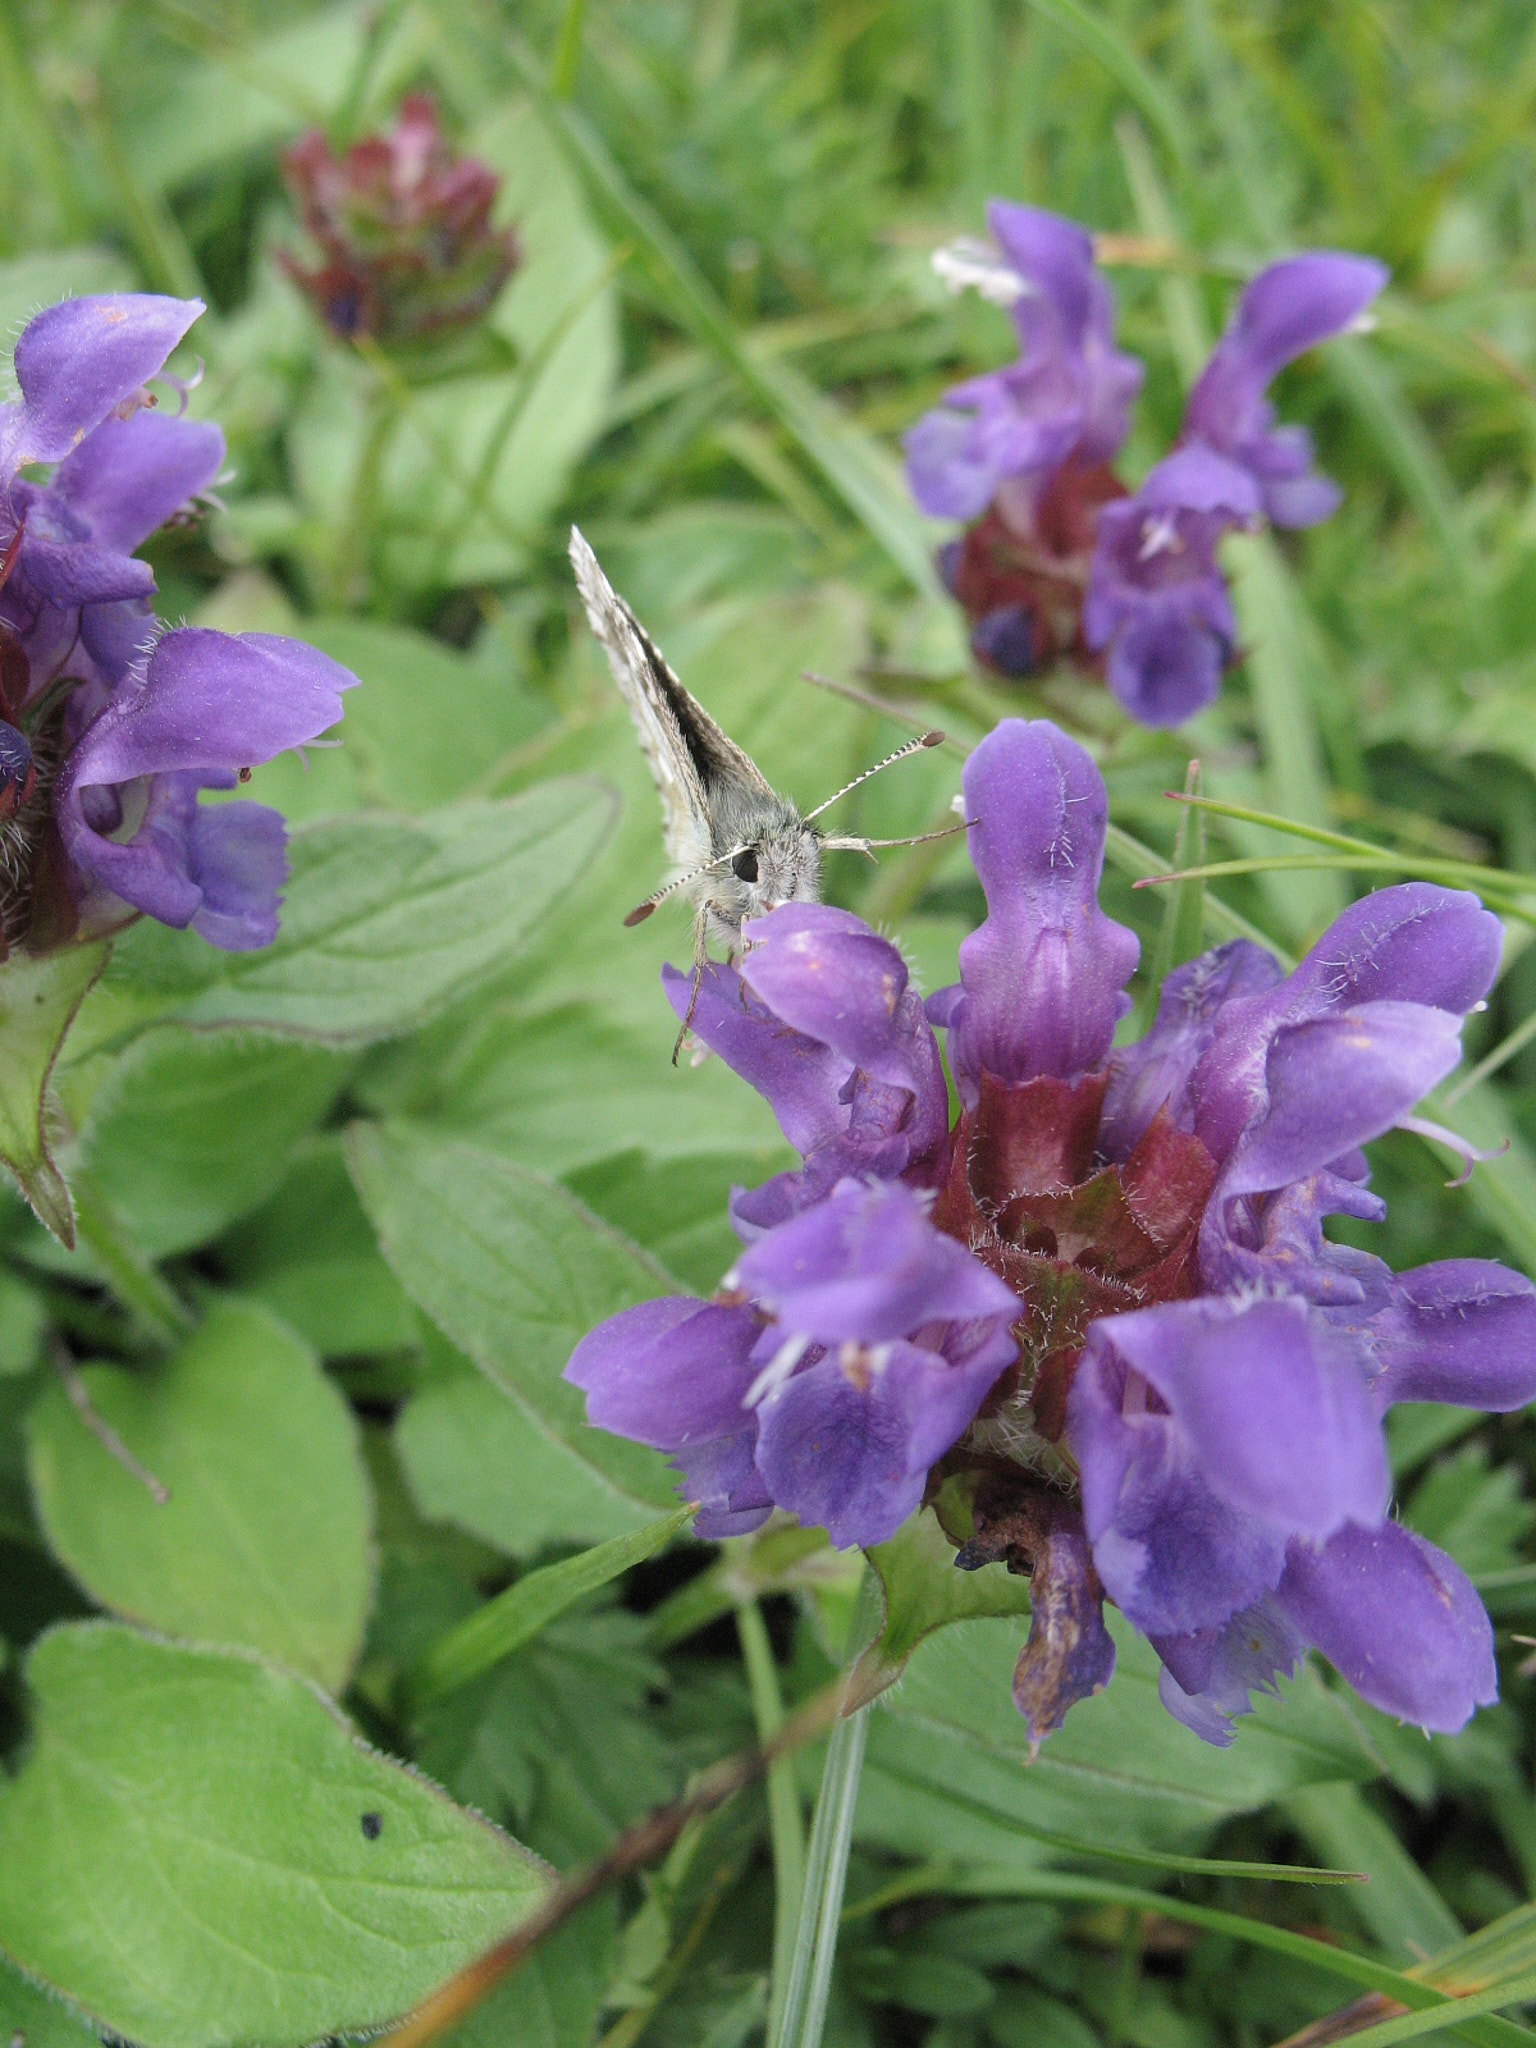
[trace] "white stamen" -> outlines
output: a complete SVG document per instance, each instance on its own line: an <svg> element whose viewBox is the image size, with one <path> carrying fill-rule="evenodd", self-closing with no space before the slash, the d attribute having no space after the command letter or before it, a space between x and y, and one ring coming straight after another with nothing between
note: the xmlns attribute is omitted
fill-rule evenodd
<svg viewBox="0 0 1536 2048"><path fill-rule="evenodd" d="M1178 554L1184 552L1184 544L1177 530L1176 515L1171 512L1151 515L1144 520L1138 560L1145 561L1160 553Z"/></svg>
<svg viewBox="0 0 1536 2048"><path fill-rule="evenodd" d="M1512 1140L1506 1139L1503 1144L1490 1150L1480 1149L1464 1138L1435 1122L1412 1116L1406 1116L1398 1119L1395 1127L1440 1144L1464 1161L1463 1171L1445 1185L1451 1188L1463 1186L1469 1181L1474 1165L1498 1158L1508 1151Z"/></svg>
<svg viewBox="0 0 1536 2048"><path fill-rule="evenodd" d="M790 1376L813 1341L809 1336L790 1336L750 1385L742 1401L743 1408L754 1408Z"/></svg>
<svg viewBox="0 0 1536 2048"><path fill-rule="evenodd" d="M934 251L931 260L934 271L949 292L957 296L966 289L973 289L990 302L1006 308L1022 297L1033 295L1033 287L1012 268L991 243L972 238L962 238Z"/></svg>

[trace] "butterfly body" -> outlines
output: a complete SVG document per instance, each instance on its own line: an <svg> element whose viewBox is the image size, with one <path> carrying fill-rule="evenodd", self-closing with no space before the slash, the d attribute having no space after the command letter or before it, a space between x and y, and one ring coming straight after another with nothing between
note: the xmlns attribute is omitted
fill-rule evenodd
<svg viewBox="0 0 1536 2048"><path fill-rule="evenodd" d="M791 801L775 792L747 753L733 742L688 692L622 598L613 590L585 539L574 527L569 550L589 623L603 645L661 798L665 850L676 872L669 887L687 896L698 912L700 952L706 936L730 947L740 944L742 922L787 902L819 900L822 837Z"/></svg>
<svg viewBox="0 0 1536 2048"><path fill-rule="evenodd" d="M667 896L682 894L695 906L693 997L697 997L710 938L734 951L742 944L742 924L786 903L819 901L822 852L838 848L870 854L875 845L915 845L919 840L881 841L820 833L813 819L869 776L920 748L942 744L943 735L932 731L910 741L807 815L773 789L746 751L731 740L686 689L622 598L614 591L584 537L572 527L569 552L589 624L604 648L614 680L624 700L662 803L664 847L674 870L672 877L624 920L629 926L643 921ZM693 1014L691 1002L678 1046Z"/></svg>

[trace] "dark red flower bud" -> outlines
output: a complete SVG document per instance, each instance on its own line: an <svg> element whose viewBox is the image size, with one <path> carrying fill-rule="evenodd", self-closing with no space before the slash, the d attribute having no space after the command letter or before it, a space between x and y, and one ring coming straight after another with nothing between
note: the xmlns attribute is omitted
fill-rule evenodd
<svg viewBox="0 0 1536 2048"><path fill-rule="evenodd" d="M403 100L391 131L356 142L339 158L319 131L310 131L283 155L284 173L296 210L324 260L308 269L285 251L278 258L333 332L346 340L363 334L386 343L417 342L464 327L484 315L520 259L514 230L493 228L489 220L501 183L488 166L454 155L443 138L431 98L413 95Z"/></svg>

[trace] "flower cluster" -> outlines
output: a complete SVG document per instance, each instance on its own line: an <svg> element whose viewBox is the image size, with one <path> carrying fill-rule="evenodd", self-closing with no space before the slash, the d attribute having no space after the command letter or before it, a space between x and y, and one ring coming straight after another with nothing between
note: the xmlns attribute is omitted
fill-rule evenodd
<svg viewBox="0 0 1536 2048"><path fill-rule="evenodd" d="M282 266L312 301L327 326L343 340L363 334L386 343L417 342L464 327L484 315L520 260L515 231L494 228L489 220L501 185L494 173L476 159L455 157L440 132L433 100L414 94L403 99L392 131L360 140L337 158L323 133L311 130L286 152L282 161L290 193L304 226L321 251L321 263L308 269L284 252Z"/></svg>
<svg viewBox="0 0 1536 2048"><path fill-rule="evenodd" d="M78 932L102 933L141 911L233 951L261 946L273 938L286 863L282 817L263 806L243 801L201 808L201 789L229 790L255 766L335 725L352 674L314 649L276 636L161 629L150 606L154 575L133 551L210 487L225 457L219 428L159 411L149 387L203 309L202 303L139 294L67 300L35 317L14 351L20 401L0 408L0 814L4 816L0 934L5 948L24 941L34 950Z"/></svg>
<svg viewBox="0 0 1536 2048"><path fill-rule="evenodd" d="M747 924L741 968L709 968L693 1018L699 1037L764 1094L804 1163L731 1205L745 1251L713 1300L654 1301L610 1320L581 1341L568 1367L594 1422L672 1453L706 1535L750 1530L777 1505L826 1528L838 1545L882 1542L922 1500L933 1503L965 1569L1000 1560L1032 1576L1032 1619L1014 1690L1035 1742L1111 1675L1115 1653L1101 1611L1107 1596L1157 1648L1166 1707L1210 1742L1312 1644L1373 1704L1425 1728L1453 1731L1496 1692L1490 1627L1471 1584L1452 1561L1392 1518L1382 1415L1403 1399L1507 1411L1536 1396L1536 1287L1493 1262L1453 1259L1403 1273L1324 1238L1325 1217L1381 1218L1360 1147L1401 1123L1458 1061L1460 1021L1492 985L1500 927L1473 897L1418 883L1385 889L1348 909L1289 976L1257 945L1224 945L1168 975L1153 1028L1136 1044L1111 1049L1139 943L1098 908L1108 805L1091 759L1050 724L1008 720L971 755L963 790L988 916L960 947L961 982L919 1005L897 950L846 911L790 904ZM951 1130L932 1027L944 1028L961 1114ZM686 1008L688 982L667 971L673 1007Z"/></svg>
<svg viewBox="0 0 1536 2048"><path fill-rule="evenodd" d="M1026 676L1062 655L1103 658L1108 685L1130 715L1150 725L1175 725L1215 699L1237 635L1216 549L1224 534L1265 521L1288 528L1316 524L1336 509L1338 488L1314 469L1306 430L1277 426L1264 392L1283 365L1357 321L1387 281L1384 267L1366 258L1324 251L1276 263L1253 280L1189 397L1177 446L1131 496L1109 466L1126 437L1129 407L1143 380L1140 363L1113 350L1112 301L1094 268L1092 240L1079 226L1047 213L994 201L987 216L996 243L940 252L940 270L956 288L970 285L1009 307L1022 347L1018 362L955 387L905 438L910 486L920 507L933 516L974 522L939 558L946 582L972 621L972 647L979 660L1005 676Z"/></svg>

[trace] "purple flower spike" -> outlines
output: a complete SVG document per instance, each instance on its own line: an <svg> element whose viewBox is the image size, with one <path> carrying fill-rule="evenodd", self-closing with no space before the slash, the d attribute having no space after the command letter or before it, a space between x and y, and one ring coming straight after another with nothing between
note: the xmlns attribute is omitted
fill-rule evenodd
<svg viewBox="0 0 1536 2048"><path fill-rule="evenodd" d="M206 813L195 803L198 788L234 788L240 770L319 736L341 718L341 693L357 680L330 658L300 643L261 634L234 636L188 627L158 640L141 672L127 677L66 758L54 792L60 834L85 892L108 897L90 909L107 922L112 898L180 928L190 925L212 943L237 951L268 943L276 932L278 895L284 872L281 819L258 806L241 804ZM123 816L120 789L149 778L143 821L126 843L106 836Z"/></svg>
<svg viewBox="0 0 1536 2048"><path fill-rule="evenodd" d="M1092 650L1108 649L1107 681L1122 706L1143 724L1174 726L1215 700L1236 639L1236 625L1215 550L1224 534L1258 515L1260 494L1244 469L1203 447L1188 447L1158 463L1135 496L1104 506L1099 515L1098 536L1083 613L1083 639Z"/></svg>
<svg viewBox="0 0 1536 2048"><path fill-rule="evenodd" d="M1471 1581L1448 1557L1410 1530L1388 1521L1375 1528L1344 1527L1320 1551L1293 1545L1277 1602L1306 1639L1318 1648L1363 1698L1388 1713L1432 1732L1455 1733L1480 1705L1491 1704L1498 1695L1491 1626Z"/></svg>
<svg viewBox="0 0 1536 2048"><path fill-rule="evenodd" d="M205 308L202 302L141 294L115 294L67 300L40 314L29 323L16 346L14 365L23 403L0 409L0 473L7 481L23 464L59 461L117 408L133 403Z"/></svg>
<svg viewBox="0 0 1536 2048"><path fill-rule="evenodd" d="M958 385L904 437L910 487L920 507L931 516L969 520L982 513L1005 482L1030 486L1073 456L1089 463L1105 461L1117 451L1127 431L1127 413L1145 375L1141 363L1113 349L1113 300L1093 266L1092 239L1077 224L1035 209L993 202L987 220L1006 260L996 271L1004 284L1012 270L1011 310L1022 352L1016 364Z"/></svg>
<svg viewBox="0 0 1536 2048"><path fill-rule="evenodd" d="M1184 438L1225 454L1251 474L1269 519L1278 526L1310 526L1329 516L1340 500L1337 486L1311 469L1311 440L1302 428L1274 428L1274 414L1263 393L1278 371L1304 351L1342 332L1362 315L1387 282L1389 271L1371 259L1334 252L1318 252L1272 264L1246 287L1232 321L1190 394L1184 421Z"/></svg>
<svg viewBox="0 0 1536 2048"><path fill-rule="evenodd" d="M967 838L988 904L988 918L960 947L961 984L930 999L929 1016L948 1027L950 1068L967 1109L976 1107L983 1072L1014 1084L1042 1074L1068 1079L1101 1061L1130 1000L1121 993L1140 956L1136 935L1102 915L1097 903L1108 805L1102 779L1087 753L1047 722L1001 722L969 757L962 777L968 817L978 820Z"/></svg>

